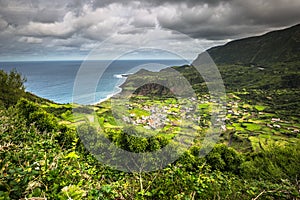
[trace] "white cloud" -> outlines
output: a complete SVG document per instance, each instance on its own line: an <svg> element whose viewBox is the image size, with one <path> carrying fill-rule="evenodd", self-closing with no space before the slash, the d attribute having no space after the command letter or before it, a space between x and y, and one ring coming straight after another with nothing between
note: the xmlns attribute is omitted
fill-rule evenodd
<svg viewBox="0 0 300 200"><path fill-rule="evenodd" d="M0 15L0 31L5 29L8 25L8 24L5 20L4 21L1 17Z"/></svg>
<svg viewBox="0 0 300 200"><path fill-rule="evenodd" d="M41 38L27 37L22 37L18 40L21 42L29 43L36 44L42 43L43 40Z"/></svg>
<svg viewBox="0 0 300 200"><path fill-rule="evenodd" d="M47 23L35 22L31 22L26 26L20 29L19 32L20 35L34 36L47 37L45 36L62 37L68 37L72 35L76 30L74 26L75 19L72 12L68 12L64 17L62 22Z"/></svg>

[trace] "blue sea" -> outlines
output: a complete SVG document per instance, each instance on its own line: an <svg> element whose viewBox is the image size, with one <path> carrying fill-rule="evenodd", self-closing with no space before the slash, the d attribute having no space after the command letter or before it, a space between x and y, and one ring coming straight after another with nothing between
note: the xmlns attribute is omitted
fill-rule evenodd
<svg viewBox="0 0 300 200"><path fill-rule="evenodd" d="M114 94L120 91L119 86L127 79L121 75L133 73L143 68L152 71L157 71L170 66L180 66L186 64L190 64L189 61L181 60L119 60L111 62L105 61L37 61L0 62L0 69L7 71L15 69L28 79L25 84L26 88L26 91L30 92L36 95L53 101L59 103L70 103L72 102L86 104L90 104L100 102L110 97ZM80 75L81 80L89 80L92 74L97 71L102 71L103 71L102 75L97 83L96 90L94 95L95 97L92 101L82 102L75 102L73 96L74 86L75 80L78 80L78 75ZM90 66L88 62L91 62L91 69L90 73L78 73L83 71L84 66L88 66Z"/></svg>

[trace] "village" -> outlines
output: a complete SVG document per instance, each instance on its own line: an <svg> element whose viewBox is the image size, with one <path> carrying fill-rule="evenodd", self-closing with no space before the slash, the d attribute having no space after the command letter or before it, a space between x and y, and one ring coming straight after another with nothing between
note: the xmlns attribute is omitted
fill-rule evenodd
<svg viewBox="0 0 300 200"><path fill-rule="evenodd" d="M185 120L191 122L189 123L199 124L201 117L198 110L195 106L196 98L190 98L186 100L179 102L172 102L168 103L164 102L149 104L149 102L141 102L140 100L138 104L127 104L126 106L129 112L129 115L123 115L122 120L126 123L134 125L142 126L146 129L150 129L154 130L163 128L165 126L181 126ZM143 111L142 114L134 112L138 109Z"/></svg>
<svg viewBox="0 0 300 200"><path fill-rule="evenodd" d="M141 99L137 98L134 102L130 102L125 105L127 112L123 113L120 119L124 125L133 125L142 127L149 130L162 130L166 127L192 127L198 130L207 128L209 124L211 112L211 106L213 102L210 101L209 95L204 95L197 99L192 97L184 99L177 99L173 98L162 100L153 101L153 100L142 98ZM299 127L293 125L282 119L273 117L269 111L266 111L267 107L260 105L250 105L239 100L237 96L229 95L228 101L226 103L225 115L221 118L225 123L222 127L222 131L229 131L236 130L238 134L244 134L251 135L251 132L256 131L257 133L261 132L263 137L264 130L268 130L275 135L294 135L299 133Z"/></svg>

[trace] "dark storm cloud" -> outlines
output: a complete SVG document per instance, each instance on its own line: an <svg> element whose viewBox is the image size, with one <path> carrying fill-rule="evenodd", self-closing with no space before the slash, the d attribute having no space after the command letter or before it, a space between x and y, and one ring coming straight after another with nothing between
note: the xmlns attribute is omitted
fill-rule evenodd
<svg viewBox="0 0 300 200"><path fill-rule="evenodd" d="M206 4L210 6L212 5L214 6L223 3L227 3L233 1L231 0L184 0L186 1L178 0L162 0L164 1L156 0L152 0L148 1L146 0L144 1L150 3L148 4L156 5L173 4L185 4L189 6L190 7L197 5L201 5Z"/></svg>
<svg viewBox="0 0 300 200"><path fill-rule="evenodd" d="M33 1L34 0L28 1L12 1L2 0L4 1L0 1L0 13L3 18L7 20L10 24L19 25L26 24L31 21L36 21L48 23L49 22L54 22L58 20L65 15L64 5L62 4L55 3L55 1L40 3L39 4L37 0Z"/></svg>
<svg viewBox="0 0 300 200"><path fill-rule="evenodd" d="M296 23L300 23L300 11L299 13L300 5L300 1L296 0L276 0L254 1L246 1L244 2L240 0L236 4L232 5L237 11L238 15L243 17L240 23L243 23L243 20L246 20L250 25L254 24L258 25L275 26L273 27L287 26Z"/></svg>
<svg viewBox="0 0 300 200"><path fill-rule="evenodd" d="M203 41L207 47L233 39L262 33L300 23L300 0L257 0L253 1L243 0L143 0L136 1L132 0L54 0L50 1L46 0L0 0L0 56L14 54L13 52L33 54L37 54L42 51L51 53L59 51L74 53L76 49L84 52L93 47L96 42L100 42L114 34L119 34L121 39L133 34L139 40L145 27L166 28L184 33L193 38ZM166 30L161 32L172 40L177 35Z"/></svg>
<svg viewBox="0 0 300 200"><path fill-rule="evenodd" d="M190 8L182 6L173 11L166 12L158 16L159 22L162 27L178 30L193 37L211 39L222 39L227 38L234 39L232 38L247 36L253 34L258 34L277 28L285 27L299 23L300 23L300 1L296 0L282 1L275 0L253 1L234 0L230 1L216 1L208 5L203 6L199 1L194 7L192 13ZM170 16L174 16L174 13L177 13L176 17L167 17Z"/></svg>

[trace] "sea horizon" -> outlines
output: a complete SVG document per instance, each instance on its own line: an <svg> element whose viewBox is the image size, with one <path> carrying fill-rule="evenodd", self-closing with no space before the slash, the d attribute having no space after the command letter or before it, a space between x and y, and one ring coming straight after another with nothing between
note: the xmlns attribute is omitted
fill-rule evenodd
<svg viewBox="0 0 300 200"><path fill-rule="evenodd" d="M123 59L118 61L110 60L90 60L86 61L82 60L55 60L39 61L35 60L31 61L0 61L0 69L8 72L15 69L24 76L27 80L25 83L26 91L34 94L40 97L48 99L57 103L65 104L69 103L92 104L102 102L121 91L120 85L126 80L126 77L120 75L131 74L142 68L152 71L158 71L164 68L175 66L180 66L186 64L190 64L190 61L175 59ZM103 74L97 86L97 90L92 95L96 97L92 100L88 100L83 98L83 102L74 102L73 97L74 83L79 69L83 63L87 64L88 62L99 63L99 67L101 67L101 63L109 63L109 65ZM85 75L88 80L88 74ZM96 68L91 70L97 70Z"/></svg>

